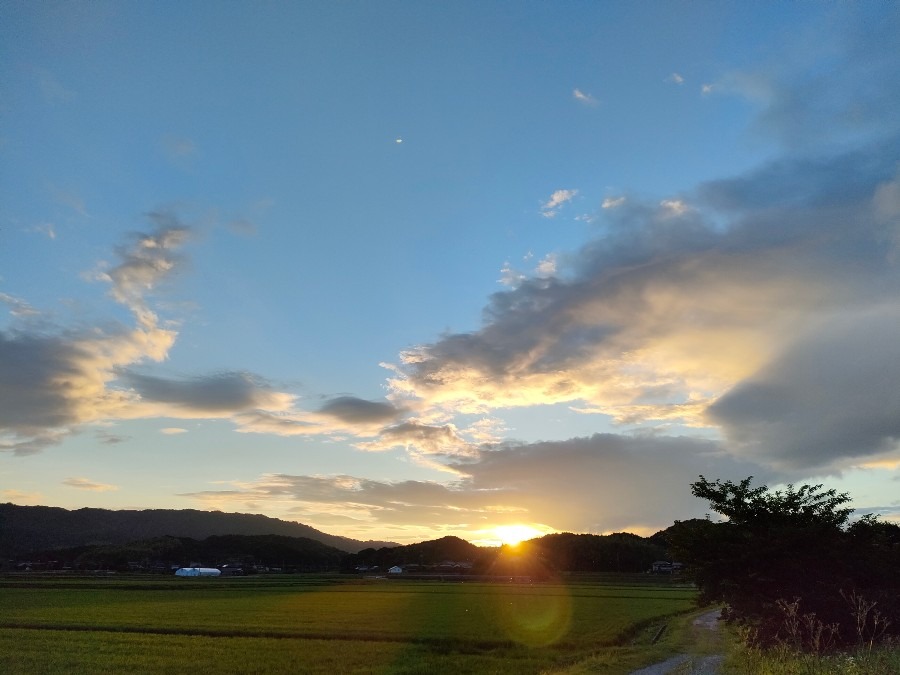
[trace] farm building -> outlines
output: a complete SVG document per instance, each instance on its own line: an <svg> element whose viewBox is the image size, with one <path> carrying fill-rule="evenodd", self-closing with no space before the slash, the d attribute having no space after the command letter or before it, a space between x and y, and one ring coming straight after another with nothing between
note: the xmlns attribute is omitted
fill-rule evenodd
<svg viewBox="0 0 900 675"><path fill-rule="evenodd" d="M181 568L177 570L174 575L184 577L215 577L220 576L221 572L220 570L215 568L193 567L189 567L187 568Z"/></svg>

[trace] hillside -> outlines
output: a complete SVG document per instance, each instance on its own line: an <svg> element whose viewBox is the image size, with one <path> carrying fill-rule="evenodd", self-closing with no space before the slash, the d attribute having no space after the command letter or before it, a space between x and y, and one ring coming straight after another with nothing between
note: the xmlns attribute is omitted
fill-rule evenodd
<svg viewBox="0 0 900 675"><path fill-rule="evenodd" d="M339 568L346 557L353 555L312 539L267 534L263 535L214 535L200 541L185 537L166 536L119 545L95 545L56 549L48 553L38 553L28 562L27 567L34 570L101 570L171 572L172 568L188 566L226 567L246 574L269 568L293 572L300 571L331 571ZM20 569L27 565L19 562Z"/></svg>
<svg viewBox="0 0 900 675"><path fill-rule="evenodd" d="M312 539L345 552L354 553L370 547L397 546L392 542L363 541L327 534L304 524L276 519L261 515L187 510L150 509L146 510L112 510L89 508L74 510L43 506L21 506L7 503L0 505L0 556L6 558L26 555L38 551L94 545L121 545L136 541L166 536L203 540L212 536L237 535L279 535L288 537Z"/></svg>

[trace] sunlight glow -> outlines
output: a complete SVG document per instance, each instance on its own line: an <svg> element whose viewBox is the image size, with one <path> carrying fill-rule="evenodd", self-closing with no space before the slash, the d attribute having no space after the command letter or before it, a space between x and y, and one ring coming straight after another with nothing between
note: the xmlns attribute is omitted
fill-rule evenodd
<svg viewBox="0 0 900 675"><path fill-rule="evenodd" d="M525 540L542 536L544 532L528 525L518 524L512 525L504 525L495 527L493 531L496 537L505 545L514 546Z"/></svg>

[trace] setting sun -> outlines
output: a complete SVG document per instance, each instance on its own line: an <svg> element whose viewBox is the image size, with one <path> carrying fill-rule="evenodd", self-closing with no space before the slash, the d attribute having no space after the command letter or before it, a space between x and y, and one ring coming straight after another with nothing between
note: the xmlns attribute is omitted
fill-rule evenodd
<svg viewBox="0 0 900 675"><path fill-rule="evenodd" d="M525 540L541 536L545 533L529 525L515 524L513 525L504 525L495 527L493 531L497 538L505 545L515 546Z"/></svg>

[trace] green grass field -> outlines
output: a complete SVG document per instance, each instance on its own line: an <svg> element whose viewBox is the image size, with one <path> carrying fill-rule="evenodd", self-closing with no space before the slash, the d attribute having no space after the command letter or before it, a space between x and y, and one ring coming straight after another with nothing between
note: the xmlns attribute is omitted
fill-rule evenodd
<svg viewBox="0 0 900 675"><path fill-rule="evenodd" d="M63 577L23 577L0 580L0 671L7 673L357 673L546 673L604 652L626 656L613 658L605 672L628 672L614 663L640 661L640 646L629 645L667 617L687 612L694 608L695 591L669 583L647 584L645 578L592 581L575 579L530 584L348 579L288 575L250 578L192 580L156 577L82 579Z"/></svg>

